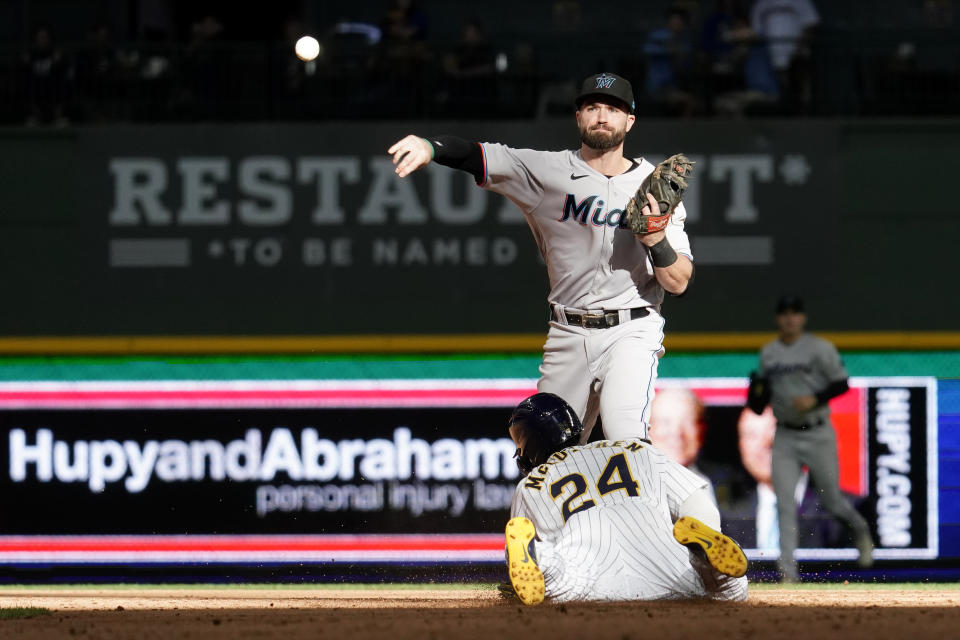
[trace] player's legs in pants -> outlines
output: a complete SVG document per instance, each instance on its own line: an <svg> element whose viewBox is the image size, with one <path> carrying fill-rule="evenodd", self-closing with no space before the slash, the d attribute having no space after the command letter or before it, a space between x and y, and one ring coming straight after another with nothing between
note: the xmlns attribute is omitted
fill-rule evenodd
<svg viewBox="0 0 960 640"><path fill-rule="evenodd" d="M596 386L600 393L600 412L605 438L614 440L635 437L646 438L651 404L654 396L654 383L657 376L659 357L662 352L661 342L663 321L658 316L653 320L646 318L625 323L603 336L602 353L596 358L592 358L597 365L594 371L598 381Z"/></svg>
<svg viewBox="0 0 960 640"><path fill-rule="evenodd" d="M588 406L591 394L593 375L588 369L584 334L585 330L551 322L539 371L541 375L537 385L538 392L546 392L558 395L569 404L584 424L585 430L583 442L585 442L596 416L596 410L588 426Z"/></svg>
<svg viewBox="0 0 960 640"><path fill-rule="evenodd" d="M772 482L777 501L777 509L780 543L780 554L779 566L785 580L794 580L798 578L797 564L794 555L798 542L798 519L795 492L801 473L801 463L796 452L796 434L783 427L777 427L772 453Z"/></svg>
<svg viewBox="0 0 960 640"><path fill-rule="evenodd" d="M802 460L808 467L811 478L817 490L821 504L835 517L851 528L857 537L869 536L869 525L865 519L843 496L839 487L839 473L836 436L833 426L829 423L808 432L808 437L805 443Z"/></svg>

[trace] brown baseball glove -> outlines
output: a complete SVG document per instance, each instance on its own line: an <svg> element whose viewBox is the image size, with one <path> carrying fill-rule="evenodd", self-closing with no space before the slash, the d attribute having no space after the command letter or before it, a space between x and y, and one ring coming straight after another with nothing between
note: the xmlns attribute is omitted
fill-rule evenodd
<svg viewBox="0 0 960 640"><path fill-rule="evenodd" d="M662 231L668 224L688 185L687 181L695 163L682 154L676 154L661 162L643 182L640 187L628 203L625 215L625 226L635 234L646 234ZM641 210L649 204L646 193L652 193L659 205L659 211L655 211L650 215L644 215Z"/></svg>

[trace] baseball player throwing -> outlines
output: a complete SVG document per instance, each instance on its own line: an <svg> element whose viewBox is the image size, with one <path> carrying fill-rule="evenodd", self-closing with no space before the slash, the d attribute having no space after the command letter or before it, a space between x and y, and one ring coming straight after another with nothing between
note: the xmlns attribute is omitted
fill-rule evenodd
<svg viewBox="0 0 960 640"><path fill-rule="evenodd" d="M546 598L556 602L587 600L642 600L705 597L723 600L747 599L746 559L738 544L720 532L720 516L707 491L707 482L641 439L603 440L578 446L582 425L568 404L554 394L538 393L521 402L510 417L509 432L517 447L517 461L523 477L517 486L505 532L508 571L514 592L524 604L537 604Z"/></svg>
<svg viewBox="0 0 960 640"><path fill-rule="evenodd" d="M759 415L769 402L777 422L772 453L772 482L776 497L780 534L780 561L781 579L786 583L800 580L794 553L798 543L796 489L803 465L808 467L810 477L817 488L821 504L835 517L846 523L855 533L861 566L871 566L873 546L868 523L840 493L836 438L827 401L848 391L847 373L836 349L830 342L805 332L806 317L802 300L795 297L783 297L776 304L778 338L762 347L758 371L751 374L747 406Z"/></svg>
<svg viewBox="0 0 960 640"><path fill-rule="evenodd" d="M681 203L662 224L651 224L649 233L635 234L625 224L629 202L655 168L648 160L623 157L623 138L635 123L633 94L628 80L608 72L587 77L576 101L576 117L581 143L580 149L553 152L511 148L502 144L473 142L447 135L426 138L410 135L389 147L398 176L404 177L432 162L470 172L480 186L510 198L522 211L537 242L548 269L550 321L537 390L559 394L569 402L585 425L582 441L586 442L599 414L607 438L645 437L662 343L664 321L660 311L665 290L676 295L685 291L693 273L692 253L684 228L685 212ZM647 193L643 216L664 212L663 202Z"/></svg>

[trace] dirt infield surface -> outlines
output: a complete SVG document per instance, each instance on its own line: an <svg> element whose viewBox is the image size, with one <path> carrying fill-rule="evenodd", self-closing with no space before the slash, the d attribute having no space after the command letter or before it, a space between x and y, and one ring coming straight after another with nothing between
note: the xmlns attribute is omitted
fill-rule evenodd
<svg viewBox="0 0 960 640"><path fill-rule="evenodd" d="M875 588L862 585L787 588L754 587L747 603L669 602L524 606L501 598L494 587L482 585L462 588L410 589L250 588L204 589L126 588L121 589L6 587L0 590L0 610L18 607L43 607L52 613L27 619L0 619L0 638L221 638L366 640L372 638L458 640L494 640L535 636L553 639L594 638L634 639L651 638L740 638L793 637L883 640L889 638L951 638L960 636L960 589L927 585Z"/></svg>

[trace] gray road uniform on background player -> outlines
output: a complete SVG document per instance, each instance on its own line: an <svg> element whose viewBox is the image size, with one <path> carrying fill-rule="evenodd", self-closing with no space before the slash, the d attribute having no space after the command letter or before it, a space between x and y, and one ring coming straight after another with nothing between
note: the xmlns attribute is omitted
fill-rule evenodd
<svg viewBox="0 0 960 640"><path fill-rule="evenodd" d="M687 214L680 204L664 232L637 237L621 225L627 203L654 168L645 158L625 159L622 138L634 123L632 90L626 80L612 74L597 74L586 79L576 105L582 144L580 150L546 151L513 148L497 143L473 143L451 136L420 137L408 136L390 147L399 176L404 176L431 161L471 172L480 186L508 197L522 210L545 261L551 286L548 299L550 321L537 390L559 394L573 407L585 425L584 443L599 414L606 438L645 437L663 338L664 321L660 312L665 289L677 295L685 290L693 272L691 247L683 226Z"/></svg>
<svg viewBox="0 0 960 640"><path fill-rule="evenodd" d="M803 302L794 296L779 299L776 308L776 319L779 332L778 338L765 345L760 352L759 372L752 372L747 405L759 415L769 402L777 422L772 454L772 483L776 496L780 535L780 568L783 581L797 581L799 577L794 552L797 547L797 506L795 493L802 466L806 465L823 507L853 530L862 566L871 565L873 546L868 523L844 497L840 491L836 436L830 417L828 401L848 390L848 375L835 347L828 341L804 332L806 320Z"/></svg>
<svg viewBox="0 0 960 640"><path fill-rule="evenodd" d="M511 418L510 433L518 447L518 465L525 476L516 487L507 530L508 571L517 594L525 604L535 604L544 597L555 602L587 600L646 600L708 597L723 600L747 599L746 558L734 542L719 532L721 518L707 491L707 482L641 439L602 440L574 447L581 426L569 406L554 394L539 393L521 402ZM700 534L699 542L687 548L684 535ZM539 572L529 565L531 557ZM570 438L565 447L562 438Z"/></svg>

